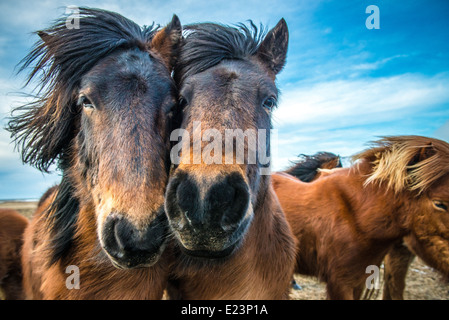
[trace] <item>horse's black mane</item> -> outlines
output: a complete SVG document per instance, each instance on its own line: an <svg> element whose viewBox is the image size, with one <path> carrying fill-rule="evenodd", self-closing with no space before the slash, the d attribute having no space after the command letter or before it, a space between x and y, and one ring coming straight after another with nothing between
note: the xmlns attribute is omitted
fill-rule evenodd
<svg viewBox="0 0 449 320"><path fill-rule="evenodd" d="M58 166L63 174L55 199L46 211L45 218L52 233L51 247L52 252L51 263L55 262L64 256L72 246L79 209L79 200L74 196L75 188L69 174L70 166L69 154L77 131L76 119L80 116L77 104L77 92L82 77L100 60L116 50L136 47L145 50L157 29L154 25L142 28L130 20L116 13L98 9L79 8L79 29L69 29L66 25L67 16L58 19L50 28L36 32L41 39L37 41L32 50L20 63L19 73L31 67L26 85L39 75L36 98L33 102L17 108L13 112L20 112L9 120L7 129L21 151L23 162L30 164L47 173L50 165L58 159Z"/></svg>
<svg viewBox="0 0 449 320"><path fill-rule="evenodd" d="M67 145L67 135L70 130L70 113L76 113L74 91L79 85L82 76L88 72L99 60L117 49L135 46L143 48L152 38L155 30L153 26L142 28L130 20L116 13L98 9L86 8L79 8L79 29L69 29L66 25L67 17L60 17L51 28L36 32L41 38L34 46L32 50L19 64L19 73L32 66L26 85L40 73L36 101L17 108L13 112L25 112L11 118L8 124L8 128L17 145L21 150L23 162L31 164L40 170L47 172L49 167L64 150ZM67 121L58 125L51 125L56 120Z"/></svg>
<svg viewBox="0 0 449 320"><path fill-rule="evenodd" d="M339 156L329 152L318 152L317 154L311 155L300 154L299 156L301 159L296 162L291 162L294 164L284 172L294 176L300 180L304 182L309 182L313 180L317 173L317 169L321 168L321 165L325 163L334 159L339 158ZM342 167L340 159L336 167Z"/></svg>
<svg viewBox="0 0 449 320"><path fill-rule="evenodd" d="M256 53L264 37L265 32L261 26L260 31L251 20L249 27L243 24L239 24L235 27L212 23L193 24L184 26L186 33L174 75L177 82L180 83L188 76L204 71L213 66L226 59L244 59Z"/></svg>

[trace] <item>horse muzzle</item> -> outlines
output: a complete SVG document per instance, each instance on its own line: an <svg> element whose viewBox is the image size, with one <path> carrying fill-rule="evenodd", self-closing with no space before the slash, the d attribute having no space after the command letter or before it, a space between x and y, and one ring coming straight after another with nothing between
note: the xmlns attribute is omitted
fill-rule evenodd
<svg viewBox="0 0 449 320"><path fill-rule="evenodd" d="M171 229L182 251L190 256L205 258L221 258L231 255L241 244L252 219L252 207L250 201L249 187L239 172L233 172L220 175L212 181L199 181L191 176L186 172L180 171L170 179L167 189L165 207Z"/></svg>
<svg viewBox="0 0 449 320"><path fill-rule="evenodd" d="M164 213L159 213L157 217L145 228L141 229L136 228L123 214L114 212L108 215L104 224L101 238L102 247L111 260L114 266L120 269L127 269L149 267L155 264L159 259L165 247L169 228L168 227L167 219Z"/></svg>

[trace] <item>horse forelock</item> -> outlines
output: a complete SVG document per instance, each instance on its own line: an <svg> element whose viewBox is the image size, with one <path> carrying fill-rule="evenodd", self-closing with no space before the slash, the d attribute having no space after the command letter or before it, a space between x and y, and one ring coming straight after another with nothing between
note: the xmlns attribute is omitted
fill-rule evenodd
<svg viewBox="0 0 449 320"><path fill-rule="evenodd" d="M242 60L247 59L256 53L261 43L266 32L262 26L258 29L252 21L249 21L249 26L242 24L235 26L230 26L213 23L209 23L193 24L184 26L184 34L185 38L175 71L175 78L180 84L187 77L204 71L216 65L224 60L231 60L235 59Z"/></svg>
<svg viewBox="0 0 449 320"><path fill-rule="evenodd" d="M366 175L365 185L373 183L385 183L387 190L393 190L396 194L403 191L416 192L418 195L429 189L439 179L449 173L449 144L443 141L436 139L418 136L394 136L392 137L385 137L377 141L372 142L373 147L353 156L353 161L361 160L370 163L371 169ZM417 160L423 151L429 154L422 159ZM353 167L360 169L361 166L359 162Z"/></svg>

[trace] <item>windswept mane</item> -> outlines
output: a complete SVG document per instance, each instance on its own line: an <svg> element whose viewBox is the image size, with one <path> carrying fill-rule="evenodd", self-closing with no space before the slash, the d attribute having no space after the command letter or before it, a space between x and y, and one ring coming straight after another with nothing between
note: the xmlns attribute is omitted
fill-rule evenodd
<svg viewBox="0 0 449 320"><path fill-rule="evenodd" d="M17 146L21 150L23 162L31 164L40 170L47 172L50 165L67 150L68 143L73 136L73 115L79 113L76 106L74 91L79 86L81 77L89 71L99 60L117 49L135 46L144 50L154 34L155 29L151 26L142 28L130 20L116 13L98 9L79 8L79 28L68 29L66 25L67 16L60 17L51 28L36 32L41 39L37 41L31 51L19 64L19 73L31 67L26 85L39 75L36 98L32 103L16 108L12 113L21 113L12 117L8 124L8 129Z"/></svg>
<svg viewBox="0 0 449 320"><path fill-rule="evenodd" d="M339 156L329 152L317 152L316 154L312 155L299 154L300 160L291 163L294 164L284 172L294 176L300 180L304 182L311 182L315 177L317 173L318 169L331 169L339 167L342 167L341 161ZM323 168L323 165L332 161L332 168Z"/></svg>
<svg viewBox="0 0 449 320"><path fill-rule="evenodd" d="M385 183L388 189L392 189L396 192L400 192L404 190L415 191L419 194L423 192L441 177L449 173L449 144L440 140L419 136L388 136L377 141L371 142L372 148L366 150L353 156L353 161L360 160L368 161L372 166L372 171L368 174L365 184L376 183Z"/></svg>
<svg viewBox="0 0 449 320"><path fill-rule="evenodd" d="M264 37L265 33L261 25L260 31L251 20L249 27L243 24L239 24L235 27L219 24L211 23L193 24L185 26L186 34L177 66L175 69L175 78L179 84L188 76L201 72L216 65L223 60L228 59L246 59L256 53Z"/></svg>

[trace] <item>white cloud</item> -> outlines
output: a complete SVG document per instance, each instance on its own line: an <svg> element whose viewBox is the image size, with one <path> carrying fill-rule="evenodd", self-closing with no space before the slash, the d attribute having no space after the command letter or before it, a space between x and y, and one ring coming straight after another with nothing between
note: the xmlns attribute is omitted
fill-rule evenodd
<svg viewBox="0 0 449 320"><path fill-rule="evenodd" d="M278 153L274 163L274 170L279 170L288 166L290 160L294 160L299 153L311 154L320 151L327 151L345 156L349 156L366 148L366 143L384 135L410 134L427 135L432 136L425 122L423 115L428 115L429 111L441 105L449 104L449 74L442 74L431 77L414 74L405 74L397 76L370 79L340 80L330 81L304 85L288 85L283 91L278 109L273 113L273 123L279 134ZM441 138L449 139L449 121L432 135ZM449 117L448 113L443 111L444 115Z"/></svg>
<svg viewBox="0 0 449 320"><path fill-rule="evenodd" d="M180 17L182 23L189 23L207 21L213 21L225 23L232 23L243 22L249 19L254 19L256 23L269 23L271 27L287 12L305 12L319 5L319 1L312 2L304 0L292 2L268 1L262 5L258 0L241 1L237 0L223 0L219 1L199 0L187 0L183 1L169 0L165 1L153 0L133 0L124 2L120 0L102 0L78 1L73 4L73 1L49 0L32 3L28 1L16 0L13 5L6 1L0 2L0 18L2 23L12 28L18 28L26 33L48 26L55 19L65 12L65 8L70 5L94 7L114 11L119 13L141 25L147 25L153 22L163 25L169 21L174 13Z"/></svg>
<svg viewBox="0 0 449 320"><path fill-rule="evenodd" d="M366 124L384 120L393 120L398 117L402 117L406 114L413 113L439 103L449 102L449 75L445 74L432 77L412 74L406 74L390 77L378 78L328 81L305 86L298 84L297 88L290 84L288 88L284 88L279 107L274 114L274 118L280 127L288 124L305 125L331 125L331 127Z"/></svg>
<svg viewBox="0 0 449 320"><path fill-rule="evenodd" d="M374 62L368 63L362 63L351 66L352 69L357 70L365 71L368 70L374 70L378 69L393 60L400 58L408 57L408 55L406 55L400 54L402 55L397 55L390 57L378 60Z"/></svg>

